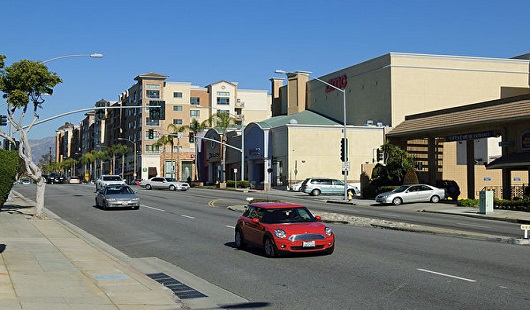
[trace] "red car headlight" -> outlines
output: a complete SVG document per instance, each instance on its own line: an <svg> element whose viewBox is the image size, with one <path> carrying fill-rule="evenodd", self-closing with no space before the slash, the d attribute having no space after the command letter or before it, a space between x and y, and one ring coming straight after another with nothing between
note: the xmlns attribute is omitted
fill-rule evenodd
<svg viewBox="0 0 530 310"><path fill-rule="evenodd" d="M325 232L327 236L331 236L333 234L331 228L327 227L325 227Z"/></svg>
<svg viewBox="0 0 530 310"><path fill-rule="evenodd" d="M280 229L276 229L274 232L274 233L276 237L281 239L286 238L286 234L284 230Z"/></svg>

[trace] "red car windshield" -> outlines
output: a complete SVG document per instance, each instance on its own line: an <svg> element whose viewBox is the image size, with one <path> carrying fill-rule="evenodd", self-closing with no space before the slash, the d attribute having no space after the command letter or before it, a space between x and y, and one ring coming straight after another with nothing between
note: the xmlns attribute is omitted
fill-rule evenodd
<svg viewBox="0 0 530 310"><path fill-rule="evenodd" d="M271 224L289 223L306 222L312 222L317 221L310 212L310 211L305 208L279 208L277 209L265 209L262 218L262 223Z"/></svg>

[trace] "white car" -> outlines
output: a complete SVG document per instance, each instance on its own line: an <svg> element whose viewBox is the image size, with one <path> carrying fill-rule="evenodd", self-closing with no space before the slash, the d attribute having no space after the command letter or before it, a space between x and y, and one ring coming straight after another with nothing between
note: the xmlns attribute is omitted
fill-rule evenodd
<svg viewBox="0 0 530 310"><path fill-rule="evenodd" d="M189 183L181 182L173 178L154 177L147 180L143 180L140 182L140 186L148 190L155 189L167 189L173 191L179 190L180 191L185 191L190 188Z"/></svg>
<svg viewBox="0 0 530 310"><path fill-rule="evenodd" d="M95 184L96 186L96 190L98 190L105 186L110 185L125 185L125 181L118 175L102 175L96 180Z"/></svg>
<svg viewBox="0 0 530 310"><path fill-rule="evenodd" d="M390 192L382 193L376 196L376 202L383 204L390 204L399 205L403 203L420 202L428 202L437 203L442 199L446 199L446 194L445 189L436 188L436 187L425 184L413 184L411 185L403 185L397 188Z"/></svg>
<svg viewBox="0 0 530 310"><path fill-rule="evenodd" d="M297 191L295 192L301 191L302 182L299 182L292 184L290 188L291 191Z"/></svg>

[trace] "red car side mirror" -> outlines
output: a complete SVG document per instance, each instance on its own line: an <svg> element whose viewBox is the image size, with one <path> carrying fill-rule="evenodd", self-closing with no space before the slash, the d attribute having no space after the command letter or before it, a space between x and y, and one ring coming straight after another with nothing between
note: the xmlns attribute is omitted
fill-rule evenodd
<svg viewBox="0 0 530 310"><path fill-rule="evenodd" d="M251 222L252 220L252 223L257 224L259 223L259 219L257 218L252 218Z"/></svg>
<svg viewBox="0 0 530 310"><path fill-rule="evenodd" d="M321 221L322 220L321 216L315 216L315 218L317 221Z"/></svg>

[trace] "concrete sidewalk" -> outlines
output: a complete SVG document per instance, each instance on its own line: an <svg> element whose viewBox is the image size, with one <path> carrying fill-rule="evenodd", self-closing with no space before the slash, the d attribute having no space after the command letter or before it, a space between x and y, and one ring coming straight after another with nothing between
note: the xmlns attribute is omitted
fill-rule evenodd
<svg viewBox="0 0 530 310"><path fill-rule="evenodd" d="M30 217L34 212L34 205L15 192L11 201L6 202L0 213L0 309L166 309L179 309L186 308L173 292L143 273L91 244L56 220L50 218L38 219Z"/></svg>

